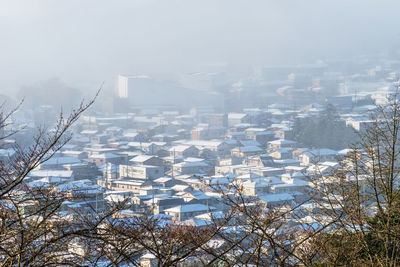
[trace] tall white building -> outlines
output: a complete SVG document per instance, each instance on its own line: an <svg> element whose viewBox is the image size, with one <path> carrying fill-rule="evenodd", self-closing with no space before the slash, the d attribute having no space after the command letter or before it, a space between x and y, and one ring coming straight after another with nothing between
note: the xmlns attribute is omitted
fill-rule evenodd
<svg viewBox="0 0 400 267"><path fill-rule="evenodd" d="M120 75L118 75L117 82L117 94L119 98L128 98L128 77Z"/></svg>

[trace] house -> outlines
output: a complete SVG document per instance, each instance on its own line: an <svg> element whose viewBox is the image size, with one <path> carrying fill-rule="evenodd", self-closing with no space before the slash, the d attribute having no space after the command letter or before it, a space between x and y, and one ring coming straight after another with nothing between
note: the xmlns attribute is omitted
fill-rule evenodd
<svg viewBox="0 0 400 267"><path fill-rule="evenodd" d="M118 138L113 138L108 140L107 141L107 145L112 148L120 151L124 151L129 149L128 142L126 141L118 141Z"/></svg>
<svg viewBox="0 0 400 267"><path fill-rule="evenodd" d="M56 154L51 158L44 162L40 164L40 169L64 169L63 165L68 164L74 164L81 163L81 160L78 159L74 157L64 156L59 155L61 154Z"/></svg>
<svg viewBox="0 0 400 267"><path fill-rule="evenodd" d="M280 193L278 194L270 194L260 195L259 198L261 202L266 204L268 208L269 207L275 207L285 205L291 205L295 199L295 198L292 194L286 193Z"/></svg>
<svg viewBox="0 0 400 267"><path fill-rule="evenodd" d="M145 136L144 134L133 129L131 130L127 129L129 130L125 130L122 135L125 140L131 142L138 142L143 141L145 140Z"/></svg>
<svg viewBox="0 0 400 267"><path fill-rule="evenodd" d="M248 180L240 184L243 186L243 194L249 196L255 196L264 194L269 192L269 185L268 180L267 182L265 178L257 178L259 179L249 180Z"/></svg>
<svg viewBox="0 0 400 267"><path fill-rule="evenodd" d="M91 144L91 146L87 148L85 148L85 152L86 151L89 153L88 156L96 155L106 153L114 153L114 154L118 152L120 150L117 148L105 147L105 145L103 144Z"/></svg>
<svg viewBox="0 0 400 267"><path fill-rule="evenodd" d="M89 138L94 136L99 132L96 130L84 130L80 132L80 135L87 137L89 137Z"/></svg>
<svg viewBox="0 0 400 267"><path fill-rule="evenodd" d="M243 165L235 165L219 166L215 166L215 174L218 175L234 174L238 175L242 175L252 173L265 177L274 176L280 175L284 173L284 172L283 168L263 167L254 167L241 164Z"/></svg>
<svg viewBox="0 0 400 267"><path fill-rule="evenodd" d="M276 193L284 193L301 192L305 193L307 188L309 187L309 183L308 182L298 178L290 178L292 179L285 180L284 183L279 184L271 186L271 192Z"/></svg>
<svg viewBox="0 0 400 267"><path fill-rule="evenodd" d="M305 148L297 148L293 150L292 153L292 157L297 160L300 161L300 155L304 153L305 152L309 151L311 149Z"/></svg>
<svg viewBox="0 0 400 267"><path fill-rule="evenodd" d="M245 135L244 131L248 128L254 127L255 126L254 124L246 123L239 123L241 124L236 124L228 129L230 130L228 131L233 132L243 132Z"/></svg>
<svg viewBox="0 0 400 267"><path fill-rule="evenodd" d="M120 155L117 155L113 153L110 153L106 152L108 153L93 154L88 157L93 160L97 166L100 166L109 163L114 164L118 164L122 163L123 159Z"/></svg>
<svg viewBox="0 0 400 267"><path fill-rule="evenodd" d="M108 187L112 190L119 191L125 191L132 192L135 194L139 194L140 192L141 186L144 182L144 180L135 179L131 179L127 178L129 179L121 179L112 181L110 186Z"/></svg>
<svg viewBox="0 0 400 267"><path fill-rule="evenodd" d="M288 166L298 166L300 165L300 161L297 160L292 158L288 158L290 159L275 159L274 162L273 166L279 168L284 168Z"/></svg>
<svg viewBox="0 0 400 267"><path fill-rule="evenodd" d="M119 174L121 178L125 177L143 179L155 179L164 176L164 168L163 166L141 165L119 165Z"/></svg>
<svg viewBox="0 0 400 267"><path fill-rule="evenodd" d="M144 204L149 207L153 214L163 214L165 210L175 207L179 205L184 205L185 203L184 199L179 197L169 196L159 196L155 197L152 197L151 199L144 201Z"/></svg>
<svg viewBox="0 0 400 267"><path fill-rule="evenodd" d="M99 144L103 144L107 143L107 141L110 137L110 135L108 134L97 134L92 137L91 138L91 142L94 143Z"/></svg>
<svg viewBox="0 0 400 267"><path fill-rule="evenodd" d="M146 155L138 155L130 160L130 162L136 165L144 165L159 166L163 166L163 160L156 156Z"/></svg>
<svg viewBox="0 0 400 267"><path fill-rule="evenodd" d="M214 126L225 127L227 126L227 116L226 114L222 114L210 113L212 114L207 114L208 119L207 120L207 121L210 126Z"/></svg>
<svg viewBox="0 0 400 267"><path fill-rule="evenodd" d="M347 127L351 127L357 131L359 131L357 132L363 131L372 125L374 121L370 119L362 117L350 117L345 122Z"/></svg>
<svg viewBox="0 0 400 267"><path fill-rule="evenodd" d="M284 172L283 168L265 167L252 167L251 169L247 170L248 171L250 170L252 173L257 174L264 177L277 176L283 174ZM241 171L239 170L236 172L238 173Z"/></svg>
<svg viewBox="0 0 400 267"><path fill-rule="evenodd" d="M252 156L244 158L242 163L250 166L261 167L271 167L275 164L274 163L273 157L270 156L266 154L262 154L260 155Z"/></svg>
<svg viewBox="0 0 400 267"><path fill-rule="evenodd" d="M70 144L72 145L83 146L90 142L90 139L88 137L78 134L74 134L76 135L73 135L69 143Z"/></svg>
<svg viewBox="0 0 400 267"><path fill-rule="evenodd" d="M227 203L223 201L221 194L213 192L208 192L196 191L200 193L197 194L195 191L194 198L186 203L191 204L203 204L207 206L211 206L216 208L219 211L226 211L229 209L229 205L227 205Z"/></svg>
<svg viewBox="0 0 400 267"><path fill-rule="evenodd" d="M185 201L186 203L191 204L203 204L208 206L210 205L214 206L215 201L212 201L217 197L213 195L209 195L204 192L200 190L195 190L190 192L186 192L181 196Z"/></svg>
<svg viewBox="0 0 400 267"><path fill-rule="evenodd" d="M170 188L175 191L179 194L180 193L189 192L193 191L193 188L190 186L186 184L177 184L175 185L174 186ZM180 195L182 195L181 193Z"/></svg>
<svg viewBox="0 0 400 267"><path fill-rule="evenodd" d="M297 173L301 174L306 168L305 166L287 166L284 168L286 173L291 175L296 173L297 175Z"/></svg>
<svg viewBox="0 0 400 267"><path fill-rule="evenodd" d="M203 157L225 156L230 154L230 149L234 148L228 143L222 140L193 140L191 141L187 141L183 143L186 145L192 145L199 149L200 153Z"/></svg>
<svg viewBox="0 0 400 267"><path fill-rule="evenodd" d="M120 127L114 126L110 126L112 127L105 128L103 132L108 135L112 136L117 137L121 136L123 132L123 129Z"/></svg>
<svg viewBox="0 0 400 267"><path fill-rule="evenodd" d="M184 181L181 180L181 182L183 182L188 185L195 190L205 191L209 190L209 188L207 184L203 181L203 177L199 177L195 176L192 178L188 178L184 179Z"/></svg>
<svg viewBox="0 0 400 267"><path fill-rule="evenodd" d="M177 145L169 148L168 151L170 155L170 156L183 157L197 157L199 153L199 149L192 145Z"/></svg>
<svg viewBox="0 0 400 267"><path fill-rule="evenodd" d="M66 150L62 152L63 155L69 157L73 157L77 158L81 160L86 159L88 157L88 153L86 151L74 150Z"/></svg>
<svg viewBox="0 0 400 267"><path fill-rule="evenodd" d="M209 125L202 127L198 127L192 130L191 133L192 140L207 140L219 138L225 134L225 130L227 130L223 127L213 126L207 126Z"/></svg>
<svg viewBox="0 0 400 267"><path fill-rule="evenodd" d="M142 255L141 255L138 261L139 265L139 266L148 267L154 267L158 266L158 260L156 256L154 254L150 253L146 253Z"/></svg>
<svg viewBox="0 0 400 267"><path fill-rule="evenodd" d="M73 172L75 176L80 178L81 179L92 179L103 174L99 170L99 169L94 162L83 162L85 163L66 164L63 165L63 168L69 171L73 171Z"/></svg>
<svg viewBox="0 0 400 267"><path fill-rule="evenodd" d="M253 146L261 147L262 145L258 142L255 140L240 140L236 143L240 143L239 144L240 147Z"/></svg>
<svg viewBox="0 0 400 267"><path fill-rule="evenodd" d="M268 130L264 128L248 128L244 131L245 133L246 139L255 140L263 146L267 145L268 142L274 139L274 132Z"/></svg>
<svg viewBox="0 0 400 267"><path fill-rule="evenodd" d="M186 205L181 205L177 206L164 210L164 213L173 217L171 218L176 221L182 221L190 219L198 215L216 210L214 207L201 204L184 204Z"/></svg>
<svg viewBox="0 0 400 267"><path fill-rule="evenodd" d="M181 181L174 179L170 177L161 177L154 180L152 181L155 183L163 187L172 187L178 184L181 184Z"/></svg>
<svg viewBox="0 0 400 267"><path fill-rule="evenodd" d="M184 158L182 157L166 156L167 157L162 157L163 163L165 166L169 166L168 167L173 165L174 164L178 163L183 162Z"/></svg>
<svg viewBox="0 0 400 267"><path fill-rule="evenodd" d="M225 135L225 138L229 140L244 140L246 137L245 132L229 132L229 133Z"/></svg>
<svg viewBox="0 0 400 267"><path fill-rule="evenodd" d="M333 161L332 162L326 161L328 162L319 162L315 164L311 164L306 170L306 173L313 176L325 175L329 175L331 172L339 167L339 165L338 163Z"/></svg>
<svg viewBox="0 0 400 267"><path fill-rule="evenodd" d="M317 149L304 152L299 155L297 159L301 161L301 165L306 166L310 164L314 164L319 162L328 161L336 161L338 155L337 151L329 149L323 148L321 149Z"/></svg>
<svg viewBox="0 0 400 267"><path fill-rule="evenodd" d="M167 144L164 142L150 142L152 143L146 142L130 142L129 141L128 146L133 148L139 150L143 151L151 155L155 155Z"/></svg>
<svg viewBox="0 0 400 267"><path fill-rule="evenodd" d="M288 125L290 124L284 123L283 122L279 124L272 124L269 128L273 133L275 137L275 138L284 139L289 139L293 137L293 133L291 127Z"/></svg>
<svg viewBox="0 0 400 267"><path fill-rule="evenodd" d="M145 195L133 194L135 195L131 197L131 200L134 205L139 207L141 208L145 206L145 202L148 200L152 199L156 197L162 197L158 195ZM121 191L124 192L126 191Z"/></svg>
<svg viewBox="0 0 400 267"><path fill-rule="evenodd" d="M104 190L100 187L97 185L93 185L87 180L78 180L76 181L71 181L69 182L56 185L56 189L60 192L64 193L68 199L73 200L82 200L95 199L102 200L103 198L103 194Z"/></svg>
<svg viewBox="0 0 400 267"><path fill-rule="evenodd" d="M169 143L175 141L179 139L179 135L174 134L162 133L160 134L155 135L151 138L153 141L160 142L164 142Z"/></svg>
<svg viewBox="0 0 400 267"><path fill-rule="evenodd" d="M268 148L272 149L287 148L295 148L297 142L290 140L282 139L278 139L280 140L269 141L268 144Z"/></svg>
<svg viewBox="0 0 400 267"><path fill-rule="evenodd" d="M186 162L185 160L184 162L178 163L173 165L173 169L174 173L185 174L190 174L207 173L207 172L210 168L208 164L202 161Z"/></svg>
<svg viewBox="0 0 400 267"><path fill-rule="evenodd" d="M231 174L235 174L238 169L243 168L247 168L248 170L248 166L243 164L240 164L236 165L229 165L215 166L215 175L225 175L229 173Z"/></svg>
<svg viewBox="0 0 400 267"><path fill-rule="evenodd" d="M229 113L228 116L228 127L234 126L234 125L242 123L248 122L249 116L247 114L243 113Z"/></svg>
<svg viewBox="0 0 400 267"><path fill-rule="evenodd" d="M231 150L231 153L232 157L247 157L261 154L265 152L264 149L261 148L256 146L247 146L245 147L238 147Z"/></svg>
<svg viewBox="0 0 400 267"><path fill-rule="evenodd" d="M217 159L216 162L216 166L220 166L233 165L241 164L242 163L242 159L241 158L233 157L228 157L226 158Z"/></svg>
<svg viewBox="0 0 400 267"><path fill-rule="evenodd" d="M271 151L268 155L274 158L275 159L292 159L292 155L293 149L291 148L276 148L278 149L274 149L272 153Z"/></svg>
<svg viewBox="0 0 400 267"><path fill-rule="evenodd" d="M54 169L56 170L46 169L35 170L37 169L31 171L28 175L27 180L37 180L43 178L45 178L49 184L53 179L51 178L56 178L62 181L73 181L75 177L74 172L69 170L60 170Z"/></svg>

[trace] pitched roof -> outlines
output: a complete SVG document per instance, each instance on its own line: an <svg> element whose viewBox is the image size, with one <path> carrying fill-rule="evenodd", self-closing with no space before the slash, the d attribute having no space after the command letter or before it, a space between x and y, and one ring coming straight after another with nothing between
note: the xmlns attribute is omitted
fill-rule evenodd
<svg viewBox="0 0 400 267"><path fill-rule="evenodd" d="M91 159L105 159L117 158L121 157L115 154L106 152L107 153L95 154L90 156Z"/></svg>
<svg viewBox="0 0 400 267"><path fill-rule="evenodd" d="M132 162L138 162L142 163L150 159L155 158L154 156L146 155L139 155L135 157L130 160Z"/></svg>
<svg viewBox="0 0 400 267"><path fill-rule="evenodd" d="M207 163L203 162L195 161L197 162L183 162L175 164L174 165L174 166L179 167L207 167L208 165Z"/></svg>
<svg viewBox="0 0 400 267"><path fill-rule="evenodd" d="M55 156L57 157L53 157L46 161L41 164L42 165L60 165L69 164L80 163L82 162L78 159L74 157L70 157L66 156L65 157Z"/></svg>
<svg viewBox="0 0 400 267"><path fill-rule="evenodd" d="M241 152L245 152L243 153L250 152L260 152L265 151L261 148L256 146L243 146L245 147L240 147L233 149L235 150L239 150Z"/></svg>
<svg viewBox="0 0 400 267"><path fill-rule="evenodd" d="M29 176L34 177L53 177L68 178L72 177L73 173L73 171L61 170L32 170L29 174Z"/></svg>
<svg viewBox="0 0 400 267"><path fill-rule="evenodd" d="M244 113L229 113L228 115L228 119L242 119L248 115Z"/></svg>
<svg viewBox="0 0 400 267"><path fill-rule="evenodd" d="M268 203L269 202L287 201L291 201L294 200L294 196L291 194L286 193L283 193L279 194L268 194L259 196L260 199Z"/></svg>
<svg viewBox="0 0 400 267"><path fill-rule="evenodd" d="M186 145L175 145L177 146L173 146L168 149L168 151L173 152L173 151L178 152L183 152L189 148L193 147L192 146Z"/></svg>
<svg viewBox="0 0 400 267"><path fill-rule="evenodd" d="M296 142L291 140L283 139L278 139L280 140L276 140L268 142L269 144L280 145L286 144L287 145L292 144L296 144Z"/></svg>
<svg viewBox="0 0 400 267"><path fill-rule="evenodd" d="M338 153L337 151L325 148L320 148L322 149L316 149L309 151L305 152L304 154L305 154L312 157L323 156L333 155L337 155Z"/></svg>
<svg viewBox="0 0 400 267"><path fill-rule="evenodd" d="M181 205L177 206L164 210L166 212L176 212L183 213L188 212L205 211L209 211L217 209L211 206L207 206L202 204L187 204L185 205Z"/></svg>

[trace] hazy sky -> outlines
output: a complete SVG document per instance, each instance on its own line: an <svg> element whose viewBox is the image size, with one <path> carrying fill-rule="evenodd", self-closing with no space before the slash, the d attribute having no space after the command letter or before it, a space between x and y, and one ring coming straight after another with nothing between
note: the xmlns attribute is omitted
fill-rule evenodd
<svg viewBox="0 0 400 267"><path fill-rule="evenodd" d="M329 57L344 57L359 53L384 49L399 37L400 1L396 0L242 0L50 0L0 0L0 93L9 93L17 90L22 85L57 77L68 83L87 86L98 85L105 79L109 85L114 83L113 77L120 72L129 74L203 70L203 66L210 62L226 62L236 67L307 61Z"/></svg>

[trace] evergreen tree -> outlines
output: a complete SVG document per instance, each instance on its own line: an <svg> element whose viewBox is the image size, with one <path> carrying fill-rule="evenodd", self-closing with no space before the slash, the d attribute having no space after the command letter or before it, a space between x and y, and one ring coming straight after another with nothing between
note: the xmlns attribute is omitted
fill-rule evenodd
<svg viewBox="0 0 400 267"><path fill-rule="evenodd" d="M357 136L354 132L352 128L346 127L345 122L341 120L334 106L328 104L323 111L315 117L297 118L294 124L293 131L294 139L301 145L306 147L321 148L342 149L348 147L353 142L357 140Z"/></svg>

